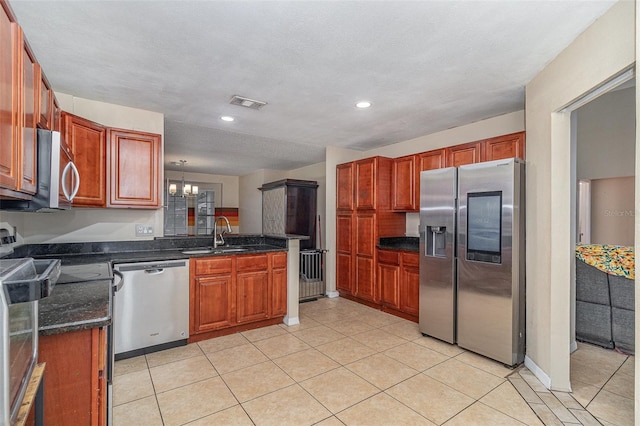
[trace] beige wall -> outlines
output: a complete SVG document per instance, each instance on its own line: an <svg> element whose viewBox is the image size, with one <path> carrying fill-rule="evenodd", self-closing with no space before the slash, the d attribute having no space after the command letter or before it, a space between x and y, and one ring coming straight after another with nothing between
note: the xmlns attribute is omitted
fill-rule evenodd
<svg viewBox="0 0 640 426"><path fill-rule="evenodd" d="M635 2L621 1L593 24L536 76L526 87L527 167L527 351L526 364L547 386L557 390L570 390L569 368L572 266L574 262L575 219L571 213L575 204L575 167L572 163L570 114L560 112L563 108L634 63Z"/></svg>
<svg viewBox="0 0 640 426"><path fill-rule="evenodd" d="M634 212L635 200L635 177L599 179L591 180L591 242L595 244L608 244L634 246L634 236L635 216Z"/></svg>
<svg viewBox="0 0 640 426"><path fill-rule="evenodd" d="M634 176L635 172L635 87L612 91L603 95L580 108L576 112L577 152L577 179L596 179L629 176Z"/></svg>
<svg viewBox="0 0 640 426"><path fill-rule="evenodd" d="M135 224L145 224L154 226L154 235L140 239L150 239L154 236L163 236L163 209L152 210L134 209L89 209L77 208L72 210L49 213L14 213L2 212L0 222L5 221L17 226L21 243L42 243L135 240ZM55 93L61 108L66 111L110 127L150 132L164 135L164 115L160 113L132 108L84 99L61 93Z"/></svg>

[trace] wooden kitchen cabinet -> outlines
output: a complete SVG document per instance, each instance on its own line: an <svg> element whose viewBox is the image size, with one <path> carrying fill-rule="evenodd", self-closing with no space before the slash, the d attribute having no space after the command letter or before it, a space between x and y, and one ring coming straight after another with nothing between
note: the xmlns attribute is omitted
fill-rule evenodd
<svg viewBox="0 0 640 426"><path fill-rule="evenodd" d="M37 187L37 117L39 105L39 95L38 86L40 78L40 68L20 28L14 27L19 33L18 37L21 39L22 53L21 62L22 78L21 99L22 129L20 161L21 167L20 178L18 182L18 191L30 194L35 194Z"/></svg>
<svg viewBox="0 0 640 426"><path fill-rule="evenodd" d="M106 128L96 123L68 113L62 113L63 131L63 138L74 154L74 160L80 176L80 184L78 192L73 201L73 206L96 207L106 207L107 201L107 175Z"/></svg>
<svg viewBox="0 0 640 426"><path fill-rule="evenodd" d="M511 134L488 139L483 141L484 147L482 161L488 161L511 158L516 158L525 159L525 131Z"/></svg>
<svg viewBox="0 0 640 426"><path fill-rule="evenodd" d="M353 271L353 243L354 239L353 228L354 215L351 211L347 213L337 213L336 232L337 239L336 248L336 259L337 267L336 286L338 291L342 291L349 294L353 293L354 276Z"/></svg>
<svg viewBox="0 0 640 426"><path fill-rule="evenodd" d="M235 325L236 298L235 293L235 262L232 256L192 259L190 267L192 273L190 295L191 314L190 329L191 334L219 329Z"/></svg>
<svg viewBox="0 0 640 426"><path fill-rule="evenodd" d="M446 148L446 167L457 167L463 165L481 162L483 146L482 141L477 141Z"/></svg>
<svg viewBox="0 0 640 426"><path fill-rule="evenodd" d="M416 322L419 314L419 287L420 283L419 264L419 253L413 253L403 252L401 255L401 274L399 284L399 308L401 312L416 316Z"/></svg>
<svg viewBox="0 0 640 426"><path fill-rule="evenodd" d="M107 139L110 158L109 175L110 189L109 194L108 207L159 208L161 199L161 136L157 134L109 128L107 132Z"/></svg>
<svg viewBox="0 0 640 426"><path fill-rule="evenodd" d="M389 312L417 322L419 313L419 257L418 253L403 252L394 250L390 250L378 249L378 284L381 290L382 297L381 300L383 309Z"/></svg>
<svg viewBox="0 0 640 426"><path fill-rule="evenodd" d="M207 338L264 325L278 324L287 311L287 253L281 252L195 258L190 259L190 342L202 340Z"/></svg>
<svg viewBox="0 0 640 426"><path fill-rule="evenodd" d="M337 195L337 210L353 210L354 207L353 202L354 195L353 188L354 163L347 163L345 164L341 164L336 167L337 171L336 181L337 181L336 191Z"/></svg>
<svg viewBox="0 0 640 426"><path fill-rule="evenodd" d="M400 308L399 292L400 290L399 284L400 278L400 267L399 254L397 251L385 250L378 250L378 280L381 291L381 301L384 306L390 307L396 309Z"/></svg>
<svg viewBox="0 0 640 426"><path fill-rule="evenodd" d="M268 255L255 255L239 256L237 259L237 276L236 280L237 292L237 323L251 322L269 318L270 309L269 280Z"/></svg>
<svg viewBox="0 0 640 426"><path fill-rule="evenodd" d="M393 186L392 192L393 196L393 202L392 209L396 211L416 211L419 197L416 188L416 155L410 155L394 159L392 180Z"/></svg>
<svg viewBox="0 0 640 426"><path fill-rule="evenodd" d="M49 130L53 130L53 99L54 95L49 83L42 69L40 69L40 80L38 84L39 96L38 121L38 127Z"/></svg>
<svg viewBox="0 0 640 426"><path fill-rule="evenodd" d="M55 426L78 425L105 425L107 412L106 399L107 385L106 381L107 349L106 330L102 327L46 336L39 336L39 362L46 362L44 381L44 416L47 425Z"/></svg>
<svg viewBox="0 0 640 426"><path fill-rule="evenodd" d="M337 166L338 201L344 208L337 210L336 229L337 244L336 249L336 286L340 295L375 306L380 304L380 290L376 279L377 271L375 247L380 237L402 235L405 231L405 214L392 211L392 186L393 160L385 157L373 157ZM350 175L353 189L351 201L344 199L340 202L340 197L347 197L339 189L349 187L349 182L344 182ZM347 173L350 168L353 172ZM345 207L352 206L350 210Z"/></svg>
<svg viewBox="0 0 640 426"><path fill-rule="evenodd" d="M446 154L445 149L439 149L417 154L417 159L418 165L417 169L418 175L421 171L437 169L446 167Z"/></svg>
<svg viewBox="0 0 640 426"><path fill-rule="evenodd" d="M271 258L272 294L271 312L270 317L284 316L287 312L287 253L274 253Z"/></svg>
<svg viewBox="0 0 640 426"><path fill-rule="evenodd" d="M12 23L9 15L8 6L3 2L0 8L0 53L3 59L0 63L0 153L0 196L12 196L18 187L20 134L20 117L19 110L20 106L19 97L20 83L19 54L21 50L18 43L16 24ZM14 194L20 198L27 198L26 194L21 196Z"/></svg>

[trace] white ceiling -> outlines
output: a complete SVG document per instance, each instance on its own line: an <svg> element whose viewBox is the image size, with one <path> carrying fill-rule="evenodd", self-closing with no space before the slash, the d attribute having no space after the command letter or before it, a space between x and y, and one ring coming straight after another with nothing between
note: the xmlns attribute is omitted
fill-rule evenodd
<svg viewBox="0 0 640 426"><path fill-rule="evenodd" d="M36 1L9 0L12 7L54 90L85 98L165 113L165 168L179 170L170 162L186 158L186 171L240 176L262 168L288 170L324 161L325 146L332 145L363 151L525 108L523 87L550 61L615 2L609 1L320 1ZM232 94L269 102L259 111L228 104ZM354 103L365 98L374 104L367 110L356 109ZM233 115L237 120L229 124L218 119L222 115Z"/></svg>

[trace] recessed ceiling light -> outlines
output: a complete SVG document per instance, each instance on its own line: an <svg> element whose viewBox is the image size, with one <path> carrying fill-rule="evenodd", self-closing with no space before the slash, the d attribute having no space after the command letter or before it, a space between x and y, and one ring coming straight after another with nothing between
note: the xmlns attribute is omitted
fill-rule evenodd
<svg viewBox="0 0 640 426"><path fill-rule="evenodd" d="M363 108L361 109L368 108L371 106L371 103L367 101L361 101L356 104L357 109L358 108Z"/></svg>
<svg viewBox="0 0 640 426"><path fill-rule="evenodd" d="M233 122L235 120L234 117L228 116L221 116L220 119L227 122Z"/></svg>

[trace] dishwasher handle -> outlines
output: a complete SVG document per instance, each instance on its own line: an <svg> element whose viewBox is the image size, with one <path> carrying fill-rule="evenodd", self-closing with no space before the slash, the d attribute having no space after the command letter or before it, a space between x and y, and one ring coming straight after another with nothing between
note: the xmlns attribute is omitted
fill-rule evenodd
<svg viewBox="0 0 640 426"><path fill-rule="evenodd" d="M156 275L164 273L165 269L163 268L157 268L155 269L145 269L144 272L145 274L152 275Z"/></svg>
<svg viewBox="0 0 640 426"><path fill-rule="evenodd" d="M113 284L113 291L116 292L120 291L124 284L124 276L121 272L117 270L113 270L113 274L118 277L118 281Z"/></svg>

